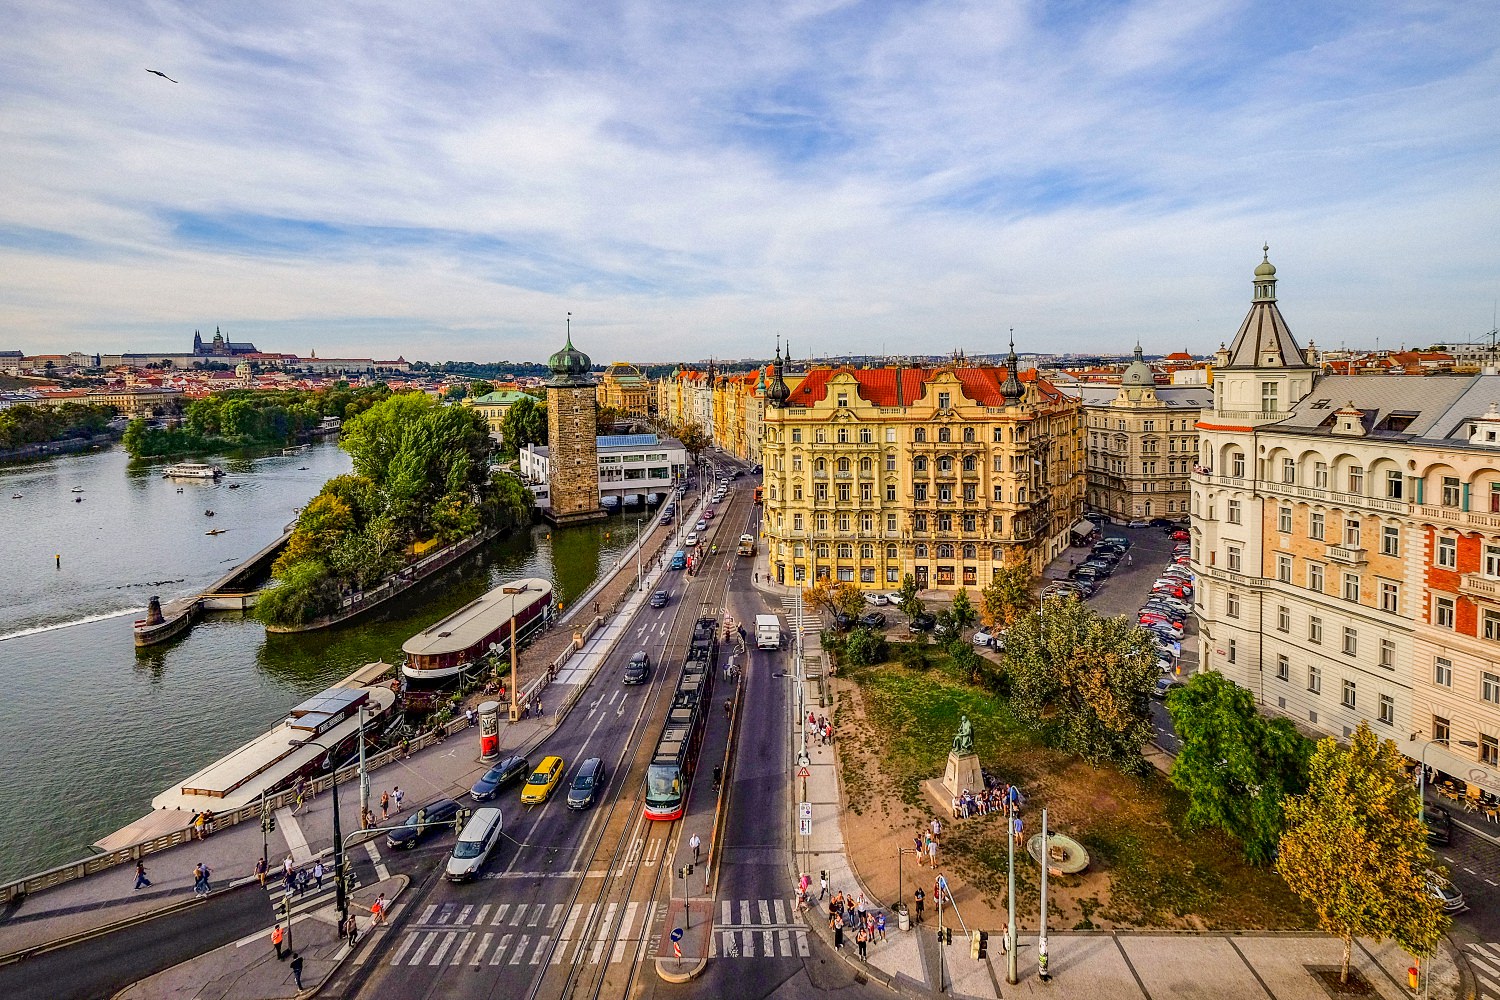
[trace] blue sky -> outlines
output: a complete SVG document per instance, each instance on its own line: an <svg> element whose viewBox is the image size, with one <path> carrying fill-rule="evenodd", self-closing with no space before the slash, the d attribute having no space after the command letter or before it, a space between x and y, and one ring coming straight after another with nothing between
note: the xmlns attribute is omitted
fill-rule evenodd
<svg viewBox="0 0 1500 1000"><path fill-rule="evenodd" d="M804 353L996 351L1013 326L1021 350L1210 351L1239 326L1263 241L1280 270L1282 307L1298 337L1325 346L1472 339L1490 328L1500 282L1500 23L1488 4L1174 2L790 3L206 3L31 1L9 9L0 54L0 350L181 350L197 327L294 353L435 359L542 359L557 346L569 311L579 346L601 361L766 355L778 333Z"/></svg>

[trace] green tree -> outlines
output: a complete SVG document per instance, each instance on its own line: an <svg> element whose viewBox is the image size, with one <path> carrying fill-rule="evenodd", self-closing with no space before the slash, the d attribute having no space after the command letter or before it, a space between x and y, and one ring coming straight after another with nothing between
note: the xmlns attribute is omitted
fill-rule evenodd
<svg viewBox="0 0 1500 1000"><path fill-rule="evenodd" d="M710 442L709 437L704 427L699 422L690 420L681 424L674 429L674 436L682 443L690 458L690 465L696 466L700 453L707 448Z"/></svg>
<svg viewBox="0 0 1500 1000"><path fill-rule="evenodd" d="M844 655L852 663L859 665L871 665L884 662L889 658L889 646L883 634L869 628L859 627L851 631L844 643Z"/></svg>
<svg viewBox="0 0 1500 1000"><path fill-rule="evenodd" d="M324 492L313 498L300 513L295 530L273 567L273 576L299 561L311 558L324 559L343 537L355 528L354 512L347 503L335 495Z"/></svg>
<svg viewBox="0 0 1500 1000"><path fill-rule="evenodd" d="M1037 600L1034 584L1035 578L1030 564L1022 562L1002 567L990 584L981 591L979 610L980 619L990 631L1003 631L1008 629L1016 619L1036 609Z"/></svg>
<svg viewBox="0 0 1500 1000"><path fill-rule="evenodd" d="M1020 617L1008 631L1004 661L1010 677L1014 705L1019 715L1039 728L1050 742L1096 765L1109 760L1128 770L1140 770L1144 764L1141 748L1153 733L1148 703L1158 675L1155 648L1149 633L1122 617L1102 618L1085 603L1047 599L1039 613Z"/></svg>
<svg viewBox="0 0 1500 1000"><path fill-rule="evenodd" d="M951 608L954 623L961 629L972 628L978 622L978 614L969 596L966 588L960 588L955 594Z"/></svg>
<svg viewBox="0 0 1500 1000"><path fill-rule="evenodd" d="M446 387L443 392L443 398L449 401L456 402L462 400L468 396L470 391L468 385L463 383L454 383Z"/></svg>
<svg viewBox="0 0 1500 1000"><path fill-rule="evenodd" d="M918 588L913 574L907 573L903 578L900 590L900 598L898 606L902 613L906 615L909 620L913 620L919 614L923 612L924 607L918 595Z"/></svg>
<svg viewBox="0 0 1500 1000"><path fill-rule="evenodd" d="M507 408L502 423L502 436L507 453L517 454L528 445L547 443L547 406L527 395Z"/></svg>
<svg viewBox="0 0 1500 1000"><path fill-rule="evenodd" d="M1437 868L1428 850L1414 786L1406 775L1406 762L1392 741L1379 739L1362 720L1344 748L1332 736L1320 740L1312 756L1307 794L1291 797L1285 802L1286 830L1280 840L1276 868L1293 892L1312 905L1324 931L1341 939L1343 946L1340 981L1346 984L1354 937L1392 938L1412 955L1431 956L1449 922L1428 886L1428 870Z"/></svg>
<svg viewBox="0 0 1500 1000"><path fill-rule="evenodd" d="M484 380L476 380L469 384L468 389L469 396L478 397L487 395L495 391L495 387L490 381Z"/></svg>
<svg viewBox="0 0 1500 1000"><path fill-rule="evenodd" d="M1263 866L1273 860L1284 825L1283 807L1286 796L1305 793L1312 746L1286 717L1268 719L1257 712L1253 695L1213 670L1194 676L1186 686L1173 690L1166 701L1181 745L1169 775L1174 786L1188 795L1190 804L1184 821L1190 828L1217 827L1239 840L1250 863Z"/></svg>

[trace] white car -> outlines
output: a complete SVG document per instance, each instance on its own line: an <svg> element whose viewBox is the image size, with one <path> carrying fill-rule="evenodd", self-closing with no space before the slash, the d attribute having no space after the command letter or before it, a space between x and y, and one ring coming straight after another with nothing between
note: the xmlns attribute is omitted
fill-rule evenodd
<svg viewBox="0 0 1500 1000"><path fill-rule="evenodd" d="M886 606L890 603L887 595L882 593L869 592L864 595L866 603L873 606Z"/></svg>
<svg viewBox="0 0 1500 1000"><path fill-rule="evenodd" d="M699 538L696 532L687 534L684 540L684 545L688 547L694 547L698 545Z"/></svg>
<svg viewBox="0 0 1500 1000"><path fill-rule="evenodd" d="M973 644L977 646L986 646L998 649L1004 649L1003 635L994 635L983 629L973 633L972 640Z"/></svg>
<svg viewBox="0 0 1500 1000"><path fill-rule="evenodd" d="M1142 519L1136 519L1128 522L1127 527L1130 528L1144 528L1149 526L1149 521Z"/></svg>
<svg viewBox="0 0 1500 1000"><path fill-rule="evenodd" d="M899 607L903 600L903 595L897 591L886 592L886 597L890 605Z"/></svg>

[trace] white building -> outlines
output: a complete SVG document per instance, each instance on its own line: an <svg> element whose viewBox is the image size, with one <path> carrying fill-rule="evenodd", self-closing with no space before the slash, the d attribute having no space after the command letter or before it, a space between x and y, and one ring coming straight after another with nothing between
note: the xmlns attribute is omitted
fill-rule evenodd
<svg viewBox="0 0 1500 1000"><path fill-rule="evenodd" d="M600 497L642 497L651 493L664 493L686 476L688 461L686 449L679 440L647 434L603 435L597 437ZM519 454L520 473L532 490L540 507L551 506L547 483L551 481L550 447L541 445L528 445Z"/></svg>

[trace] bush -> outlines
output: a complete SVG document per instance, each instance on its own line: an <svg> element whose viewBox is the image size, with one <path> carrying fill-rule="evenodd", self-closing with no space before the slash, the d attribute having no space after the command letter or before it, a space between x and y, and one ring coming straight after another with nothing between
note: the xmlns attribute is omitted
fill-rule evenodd
<svg viewBox="0 0 1500 1000"><path fill-rule="evenodd" d="M883 635L867 628L860 627L853 630L844 642L844 655L852 664L868 666L884 662L889 659L889 645Z"/></svg>
<svg viewBox="0 0 1500 1000"><path fill-rule="evenodd" d="M924 640L919 639L908 643L900 644L898 652L898 660L904 667L916 671L926 671L931 665L930 658L924 644Z"/></svg>

